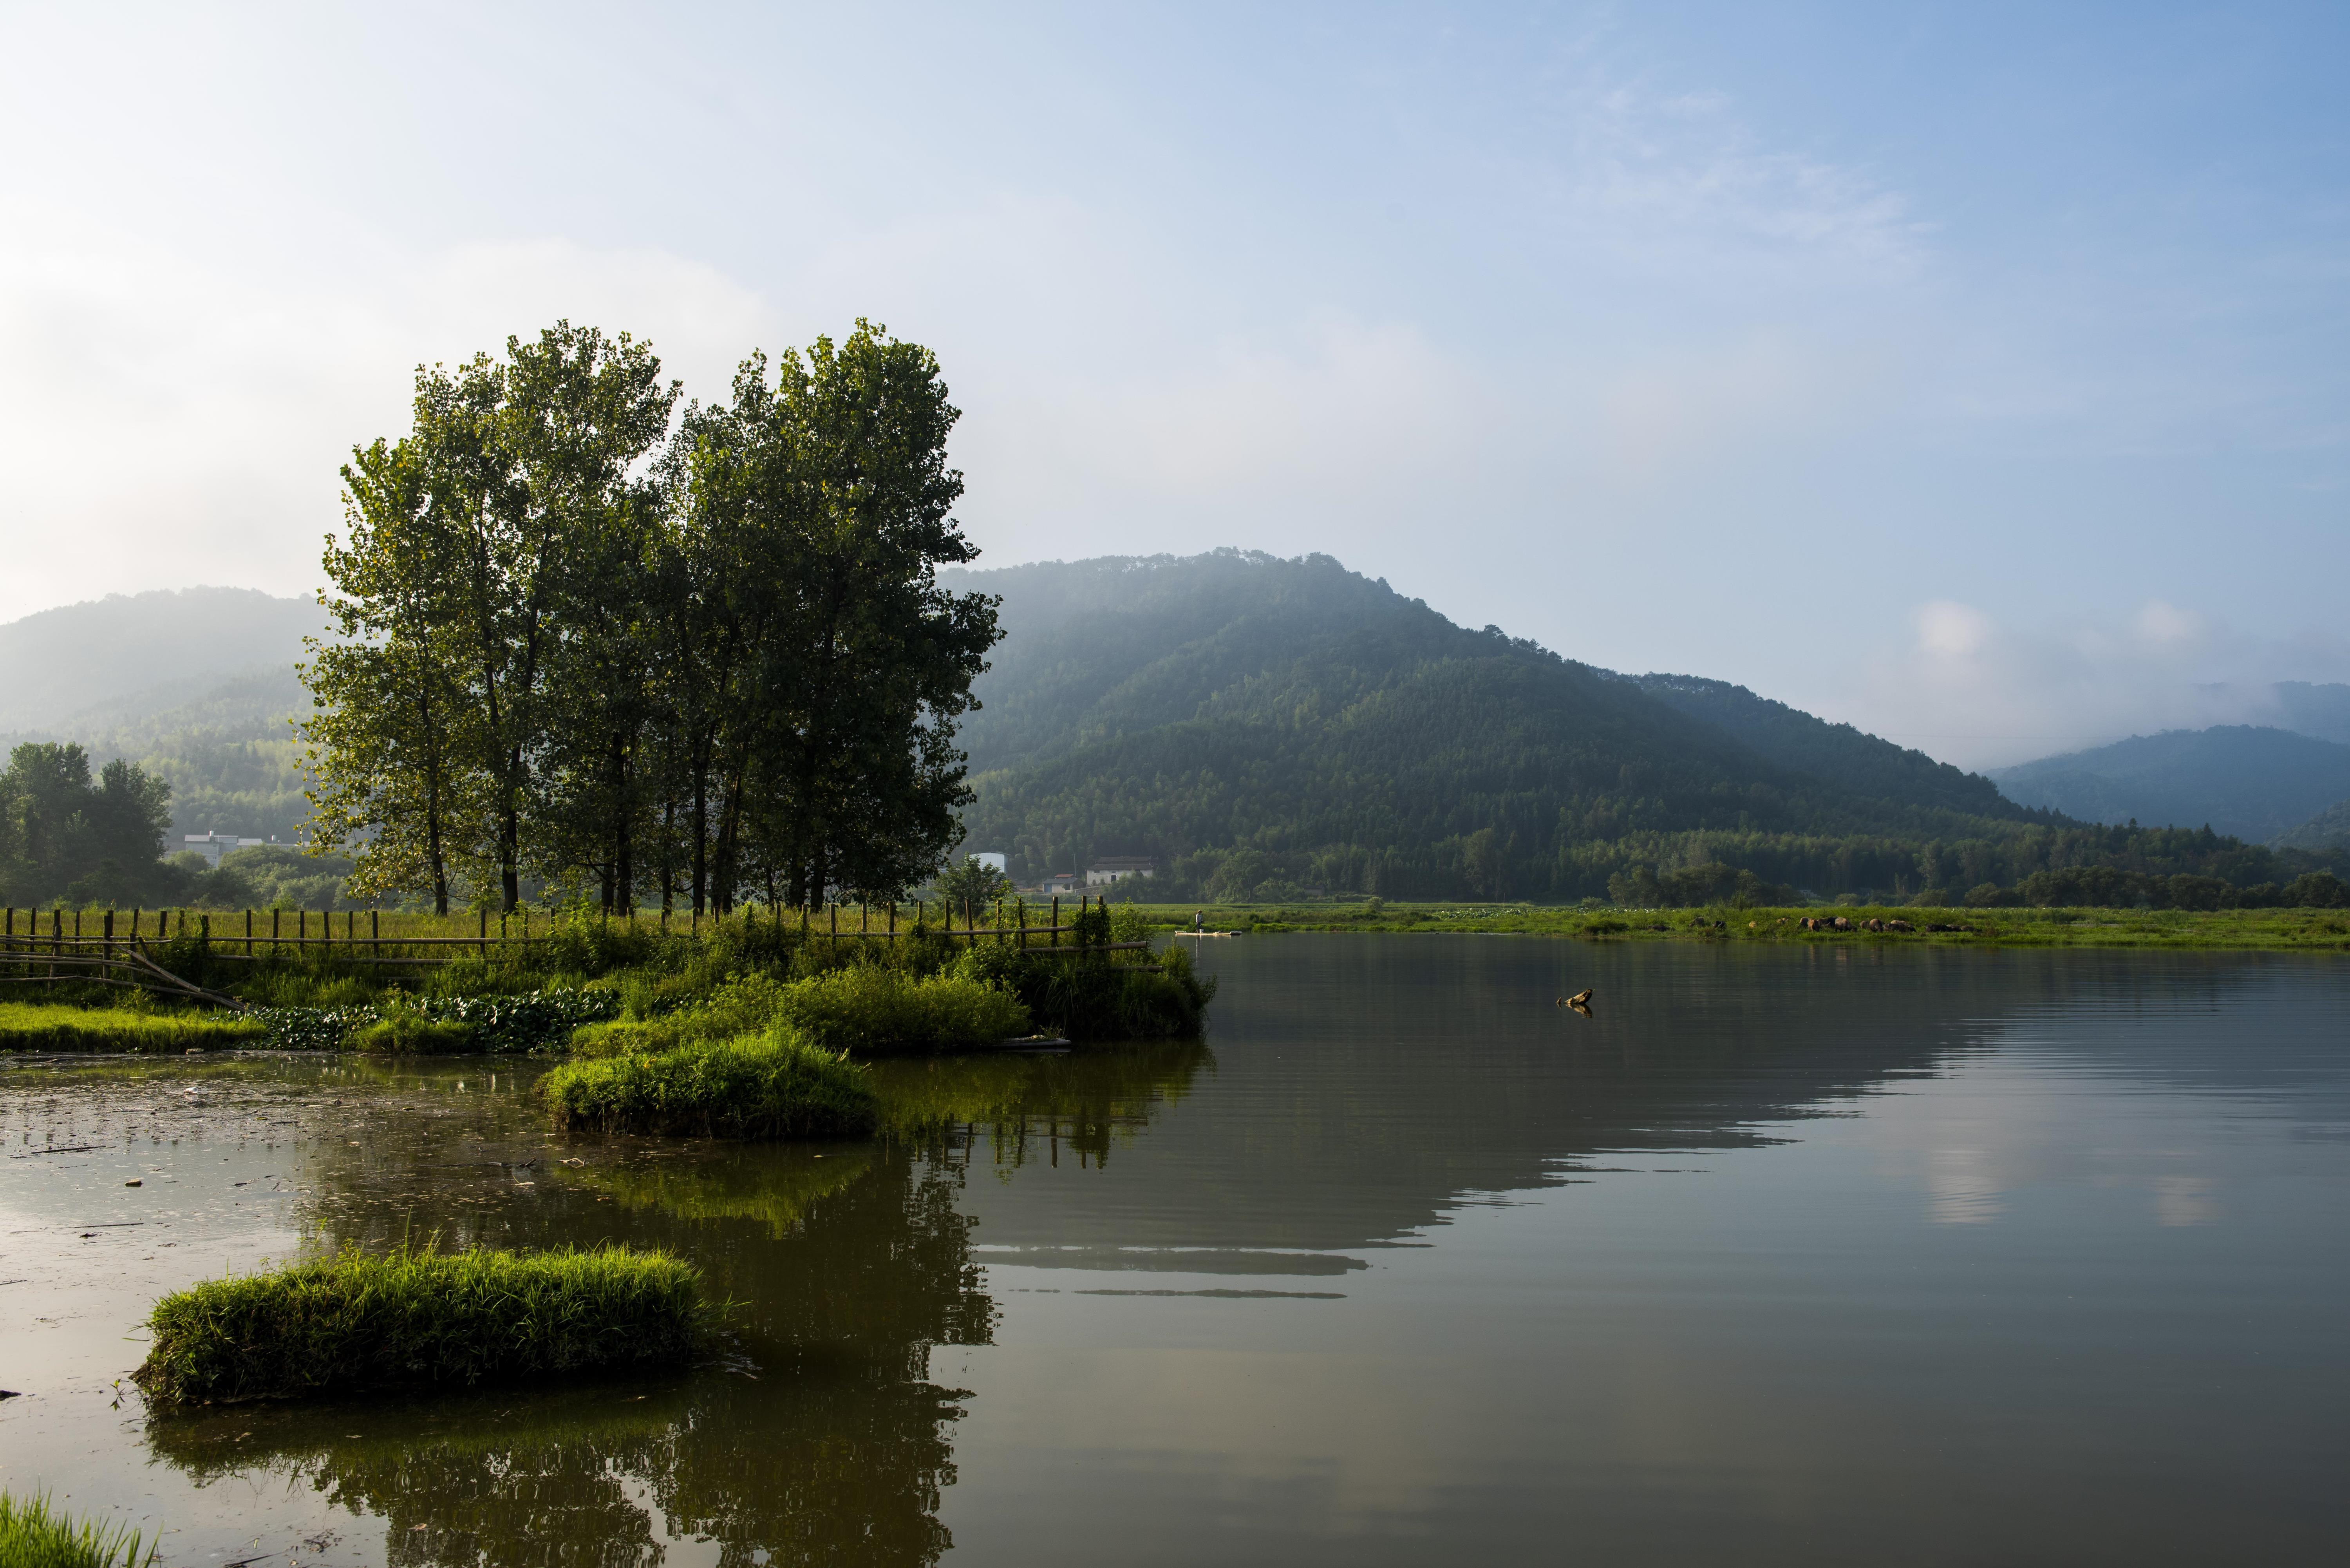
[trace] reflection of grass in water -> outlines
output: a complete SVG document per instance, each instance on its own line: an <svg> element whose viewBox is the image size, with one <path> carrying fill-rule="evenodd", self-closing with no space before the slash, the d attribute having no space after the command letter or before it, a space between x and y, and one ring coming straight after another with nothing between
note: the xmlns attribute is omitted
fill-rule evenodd
<svg viewBox="0 0 2350 1568"><path fill-rule="evenodd" d="M995 1053L966 1056L874 1062L869 1067L886 1129L911 1139L933 1139L962 1127L993 1128L1000 1155L1009 1147L1017 1161L1023 1137L1056 1135L1097 1154L1105 1153L1112 1132L1125 1138L1147 1125L1154 1108L1181 1102L1201 1069L1213 1064L1205 1044L1194 1040L1088 1049L1065 1054Z"/></svg>
<svg viewBox="0 0 2350 1568"><path fill-rule="evenodd" d="M564 1172L565 1179L601 1191L629 1209L656 1210L686 1220L755 1220L764 1222L778 1239L800 1229L812 1205L847 1188L870 1168L872 1155L865 1149L847 1147L819 1154L799 1149L734 1153L731 1158L691 1162L667 1160L590 1167Z"/></svg>
<svg viewBox="0 0 2350 1568"><path fill-rule="evenodd" d="M717 1370L684 1380L611 1382L573 1389L151 1416L146 1435L151 1451L202 1486L234 1478L313 1489L332 1506L384 1519L391 1562L418 1564L655 1564L664 1556L645 1497L664 1513L671 1538L716 1541L723 1562L817 1563L931 1563L951 1542L935 1517L941 1489L954 1479L945 1429L962 1395L921 1382L898 1382L863 1362L806 1365L758 1382Z"/></svg>

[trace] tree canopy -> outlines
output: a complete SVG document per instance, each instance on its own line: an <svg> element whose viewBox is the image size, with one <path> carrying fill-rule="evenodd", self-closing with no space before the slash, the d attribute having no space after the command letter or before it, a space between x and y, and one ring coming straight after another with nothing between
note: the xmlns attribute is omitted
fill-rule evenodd
<svg viewBox="0 0 2350 1568"><path fill-rule="evenodd" d="M951 514L963 484L944 456L956 413L931 352L861 320L847 339L743 362L726 404L683 408L647 345L563 323L452 370L419 369L410 435L359 449L344 472L348 531L324 556L338 638L317 641L305 672L317 709L305 725L317 813L314 846L355 852L355 888L516 903L524 877L588 880L616 910L647 898L723 911L752 889L795 902L846 889L894 894L927 877L953 845L967 791L954 735L996 632L993 598L941 588L935 569L976 556Z"/></svg>

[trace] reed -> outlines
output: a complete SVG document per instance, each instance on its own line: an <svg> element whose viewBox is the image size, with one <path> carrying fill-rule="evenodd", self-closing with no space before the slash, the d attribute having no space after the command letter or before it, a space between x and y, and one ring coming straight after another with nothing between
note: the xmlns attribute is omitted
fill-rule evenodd
<svg viewBox="0 0 2350 1568"><path fill-rule="evenodd" d="M224 1049L262 1044L267 1026L257 1019L184 1011L149 1012L120 1007L83 1007L64 1004L0 1002L0 1051L53 1051L101 1053L166 1053L199 1049Z"/></svg>
<svg viewBox="0 0 2350 1568"><path fill-rule="evenodd" d="M264 1273L212 1281L162 1298L152 1311L152 1348L133 1378L152 1401L180 1405L290 1397L416 1385L472 1384L680 1361L691 1354L717 1311L703 1298L700 1271L665 1253L612 1247L527 1253L485 1249L440 1253L427 1245L375 1255L349 1247L328 1258Z"/></svg>
<svg viewBox="0 0 2350 1568"><path fill-rule="evenodd" d="M8 1568L142 1568L155 1560L159 1548L142 1542L140 1533L119 1524L78 1521L49 1508L47 1499L39 1494L20 1501L0 1491L0 1563Z"/></svg>
<svg viewBox="0 0 2350 1568"><path fill-rule="evenodd" d="M639 1051L562 1064L541 1078L538 1088L558 1127L584 1130L749 1138L836 1137L868 1135L877 1124L876 1100L863 1071L785 1024L724 1040L691 1040L664 1050Z"/></svg>

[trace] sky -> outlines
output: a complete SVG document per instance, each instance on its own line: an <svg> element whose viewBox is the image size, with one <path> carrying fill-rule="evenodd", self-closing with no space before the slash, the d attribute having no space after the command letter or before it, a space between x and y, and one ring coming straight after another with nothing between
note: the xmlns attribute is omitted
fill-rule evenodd
<svg viewBox="0 0 2350 1568"><path fill-rule="evenodd" d="M691 396L722 399L737 361L872 320L937 350L958 407L962 523L990 564L1218 547L1326 553L1445 612L1609 668L1712 675L1977 767L2159 728L2261 717L2263 682L2350 680L2350 10L2319 5L1163 5L1159 6L0 6L0 620L105 594L201 583L310 592L351 446L404 431L413 373L567 318L649 338Z"/></svg>

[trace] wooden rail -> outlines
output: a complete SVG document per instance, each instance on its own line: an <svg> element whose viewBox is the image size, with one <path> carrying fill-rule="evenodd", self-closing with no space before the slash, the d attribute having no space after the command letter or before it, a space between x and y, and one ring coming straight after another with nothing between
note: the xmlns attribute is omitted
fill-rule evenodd
<svg viewBox="0 0 2350 1568"><path fill-rule="evenodd" d="M83 933L83 911L71 911L72 933L66 932L67 910L24 909L25 930L17 930L19 909L0 910L0 983L88 982L172 991L229 1005L241 1005L172 975L154 961L153 948L193 934L203 942L206 962L261 963L315 947L351 963L387 967L433 966L463 954L421 955L401 950L473 950L477 956L546 944L552 936L529 934L525 914L523 933L490 935L484 911L475 937L384 935L380 911L371 911L363 935L354 911L347 911L343 936L335 936L331 911L317 911L320 935L309 935L309 911L270 910L266 934L256 929L256 911L243 911L242 929L214 933L210 911L154 911L152 934L141 929L150 912L130 910L126 929L117 932L118 910L98 912L96 933ZM977 924L977 910L965 909L965 924L955 926L951 908L943 923L930 925L927 900L914 903L915 924L900 929L898 904L856 906L856 927L843 929L841 903L827 904L822 926L810 908L796 910L802 939L882 940L921 935L976 945L983 940L1075 954L1149 949L1150 941L1064 943L1063 937L1082 928L1063 920L1056 896L1048 923L1029 925L1024 902L1015 903L1009 924L1000 905L991 925ZM653 936L687 940L700 937L699 915L687 931L673 930L665 910ZM764 918L782 927L786 910L744 909L743 922ZM645 926L632 911L621 917L632 926ZM293 934L283 929L287 913L296 916ZM50 929L39 929L46 911Z"/></svg>

